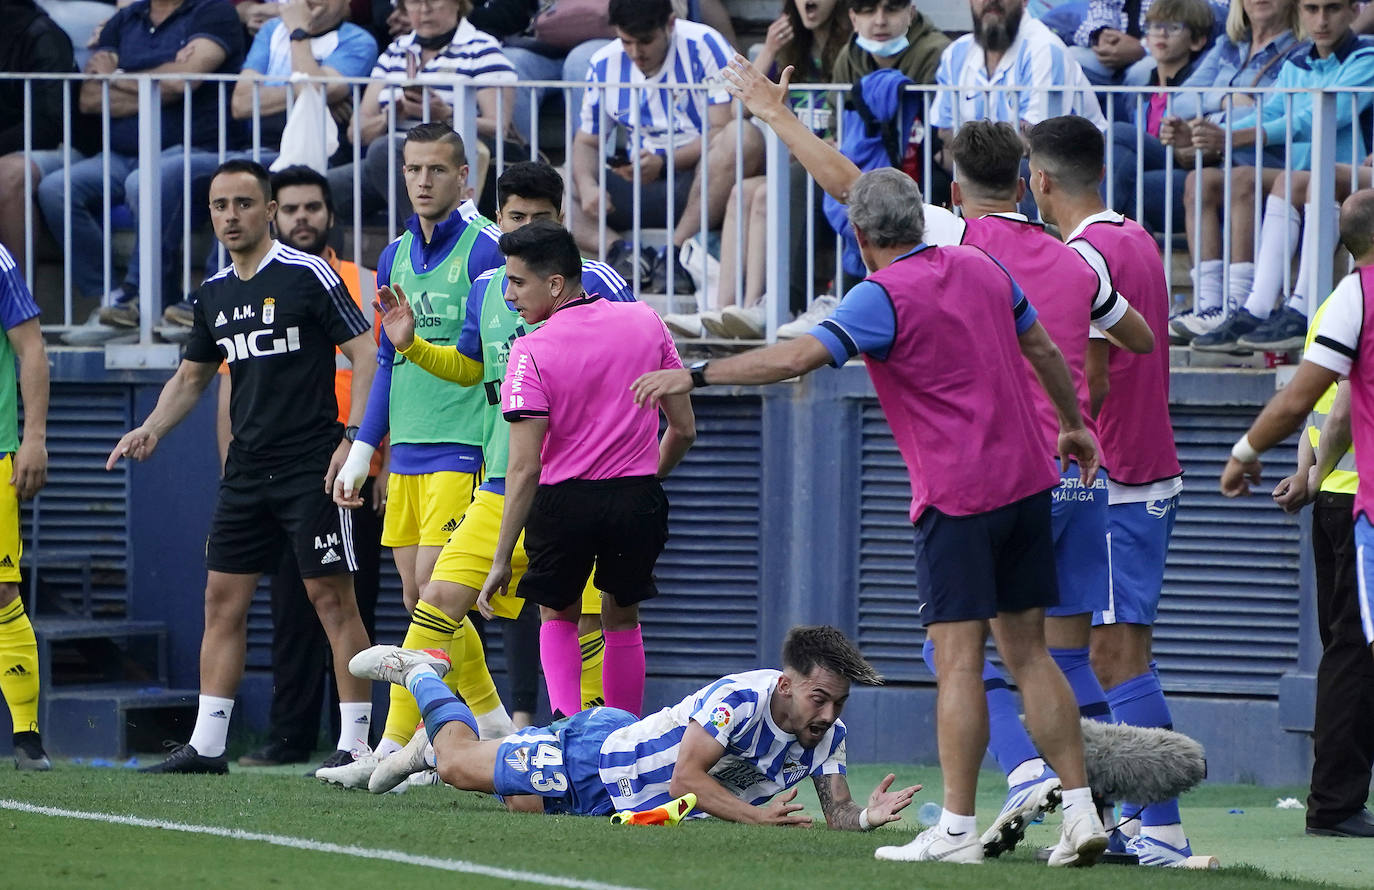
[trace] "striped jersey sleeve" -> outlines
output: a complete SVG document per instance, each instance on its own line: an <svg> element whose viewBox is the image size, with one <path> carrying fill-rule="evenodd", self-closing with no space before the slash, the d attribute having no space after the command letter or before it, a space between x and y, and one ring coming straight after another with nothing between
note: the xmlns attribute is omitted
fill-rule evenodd
<svg viewBox="0 0 1374 890"><path fill-rule="evenodd" d="M40 311L19 270L15 259L4 246L0 244L0 287L3 291L3 298L0 302L0 322L7 331L24 322L39 316Z"/></svg>
<svg viewBox="0 0 1374 890"><path fill-rule="evenodd" d="M277 259L287 265L303 267L309 270L325 297L323 320L327 333L336 344L344 343L372 329L370 320L364 315L348 291L342 280L325 259L283 245Z"/></svg>
<svg viewBox="0 0 1374 890"><path fill-rule="evenodd" d="M620 274L605 262L583 259L582 282L585 293L601 296L611 302L636 302L630 286Z"/></svg>
<svg viewBox="0 0 1374 890"><path fill-rule="evenodd" d="M1312 362L1344 376L1349 374L1358 357L1364 317L1364 295L1359 272L1347 276L1338 284L1323 306L1322 317L1312 344L1303 355L1303 360Z"/></svg>
<svg viewBox="0 0 1374 890"><path fill-rule="evenodd" d="M1098 284L1092 303L1090 318L1093 327L1099 330L1107 330L1115 325L1123 318L1130 307L1128 302L1115 288L1105 259L1095 246L1080 237L1070 242L1068 246L1074 250L1085 260L1096 276Z"/></svg>

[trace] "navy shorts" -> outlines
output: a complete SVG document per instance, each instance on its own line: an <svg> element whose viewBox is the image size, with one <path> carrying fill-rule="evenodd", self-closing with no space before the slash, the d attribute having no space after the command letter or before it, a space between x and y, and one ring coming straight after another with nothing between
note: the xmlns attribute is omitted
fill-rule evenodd
<svg viewBox="0 0 1374 890"><path fill-rule="evenodd" d="M999 613L1051 607L1059 603L1051 523L1050 491L1044 491L992 511L968 516L949 516L929 507L915 523L916 572L922 624L991 619Z"/></svg>
<svg viewBox="0 0 1374 890"><path fill-rule="evenodd" d="M1052 529L1060 605L1047 610L1047 616L1063 617L1097 612L1107 608L1110 582L1110 566L1108 550L1108 494L1106 472L1101 470L1091 486L1083 486L1077 465L1072 465L1062 474L1060 484L1052 493Z"/></svg>
<svg viewBox="0 0 1374 890"><path fill-rule="evenodd" d="M601 781L599 770L601 745L612 732L637 721L634 715L616 708L600 707L581 711L545 727L528 727L502 739L498 750L492 785L498 796L535 795L543 797L547 813L609 816L613 811L611 796Z"/></svg>

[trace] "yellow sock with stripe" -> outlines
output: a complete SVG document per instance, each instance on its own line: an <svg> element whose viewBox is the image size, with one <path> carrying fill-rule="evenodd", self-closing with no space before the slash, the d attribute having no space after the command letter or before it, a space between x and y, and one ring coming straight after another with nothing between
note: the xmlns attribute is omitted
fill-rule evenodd
<svg viewBox="0 0 1374 890"><path fill-rule="evenodd" d="M604 660L605 640L601 628L579 636L581 655L581 696L583 709L604 705L604 697L602 679L602 668Z"/></svg>
<svg viewBox="0 0 1374 890"><path fill-rule="evenodd" d="M9 708L14 732L38 731L38 701L40 685L36 639L21 598L16 598L10 605L0 608L0 692Z"/></svg>
<svg viewBox="0 0 1374 890"><path fill-rule="evenodd" d="M476 719L480 738L485 739L499 738L516 731L500 697L485 661L485 654L481 639L471 621L464 621L453 636L450 652L453 668L445 679L454 678L455 692L464 700Z"/></svg>
<svg viewBox="0 0 1374 890"><path fill-rule="evenodd" d="M425 602L419 602L412 614L412 620L402 644L403 648L420 649L428 648L447 650L459 628L459 624L437 608ZM421 719L419 708L410 692L403 686L392 684L390 692L390 701L384 735L383 746L389 741L399 747L409 741ZM455 682L448 679L456 677L458 660L454 658L454 667L445 678L446 682Z"/></svg>

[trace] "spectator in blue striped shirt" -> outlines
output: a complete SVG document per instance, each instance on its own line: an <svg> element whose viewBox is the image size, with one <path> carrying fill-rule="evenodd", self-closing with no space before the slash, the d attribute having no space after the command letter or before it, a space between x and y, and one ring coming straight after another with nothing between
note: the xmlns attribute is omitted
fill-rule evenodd
<svg viewBox="0 0 1374 890"><path fill-rule="evenodd" d="M733 54L722 36L709 26L676 19L669 0L610 0L609 17L618 39L594 54L587 79L591 86L584 92L580 127L572 147L574 198L571 206L570 227L583 250L594 254L600 245L600 226L604 223L612 250L606 259L631 281L635 259L620 233L634 225L636 170L641 181L638 224L642 227L672 227L684 213L702 155L702 131L708 131L716 142L729 142L718 151L731 153L733 172L734 130L725 131L730 119L729 100L719 75ZM746 132L746 176L755 171L749 146L763 145L756 129L748 127L758 142L751 143ZM614 150L618 131L624 129L626 148L604 161L601 149ZM656 262L647 256L639 258L641 279L652 273ZM721 214L733 180L730 175L719 204ZM673 89L679 85L710 85L708 89ZM606 167L604 195L600 183L603 162Z"/></svg>

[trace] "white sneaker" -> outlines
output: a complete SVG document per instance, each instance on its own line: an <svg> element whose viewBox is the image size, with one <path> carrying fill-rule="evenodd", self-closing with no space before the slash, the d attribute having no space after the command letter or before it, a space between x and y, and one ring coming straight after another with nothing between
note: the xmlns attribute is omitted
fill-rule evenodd
<svg viewBox="0 0 1374 890"><path fill-rule="evenodd" d="M957 839L949 836L939 825L927 829L905 845L879 847L874 854L876 859L890 861L939 861L966 864L980 864L984 862L983 844L975 833L969 832Z"/></svg>
<svg viewBox="0 0 1374 890"><path fill-rule="evenodd" d="M730 306L721 311L722 324L727 336L738 339L760 339L764 337L766 329L766 320L763 304L757 304L749 307Z"/></svg>
<svg viewBox="0 0 1374 890"><path fill-rule="evenodd" d="M729 338L730 336L723 321L723 310L712 311L700 313L700 320L707 336L715 338Z"/></svg>
<svg viewBox="0 0 1374 890"><path fill-rule="evenodd" d="M1229 316L1220 306L1198 312L1191 312L1176 318L1171 324L1171 329L1185 339L1190 341L1199 336L1210 333L1226 321Z"/></svg>
<svg viewBox="0 0 1374 890"><path fill-rule="evenodd" d="M451 662L448 654L440 649L410 649L389 645L376 645L358 653L349 661L349 671L356 677L388 682L404 686L406 674L412 669L421 665L429 665L441 678L451 669Z"/></svg>
<svg viewBox="0 0 1374 890"><path fill-rule="evenodd" d="M1010 789L1004 805L997 818L981 838L986 856L995 857L1012 850L1023 837L1027 827L1042 814L1053 810L1059 804L1061 795L1061 783L1058 776L1046 770L1047 774L1020 784Z"/></svg>
<svg viewBox="0 0 1374 890"><path fill-rule="evenodd" d="M1091 807L1080 807L1078 814L1066 812L1060 838L1050 855L1048 863L1050 867L1087 867L1093 865L1108 846L1108 837L1095 809Z"/></svg>
<svg viewBox="0 0 1374 890"><path fill-rule="evenodd" d="M779 327L777 331L777 340L794 339L806 334L820 322L830 315L839 304L838 299L828 294L815 297L810 306L792 321Z"/></svg>
<svg viewBox="0 0 1374 890"><path fill-rule="evenodd" d="M690 339L701 338L705 333L700 314L696 313L687 314L673 313L663 316L664 323L675 336Z"/></svg>
<svg viewBox="0 0 1374 890"><path fill-rule="evenodd" d="M354 789L368 789L370 778L379 762L375 754L368 752L355 756L354 762L335 767L322 767L314 772L315 777L327 783Z"/></svg>
<svg viewBox="0 0 1374 890"><path fill-rule="evenodd" d="M427 768L426 753L430 746L428 737L422 727L416 729L409 742L402 748L380 761L372 773L367 785L369 792L376 794L388 792L405 782L408 777L415 773Z"/></svg>

